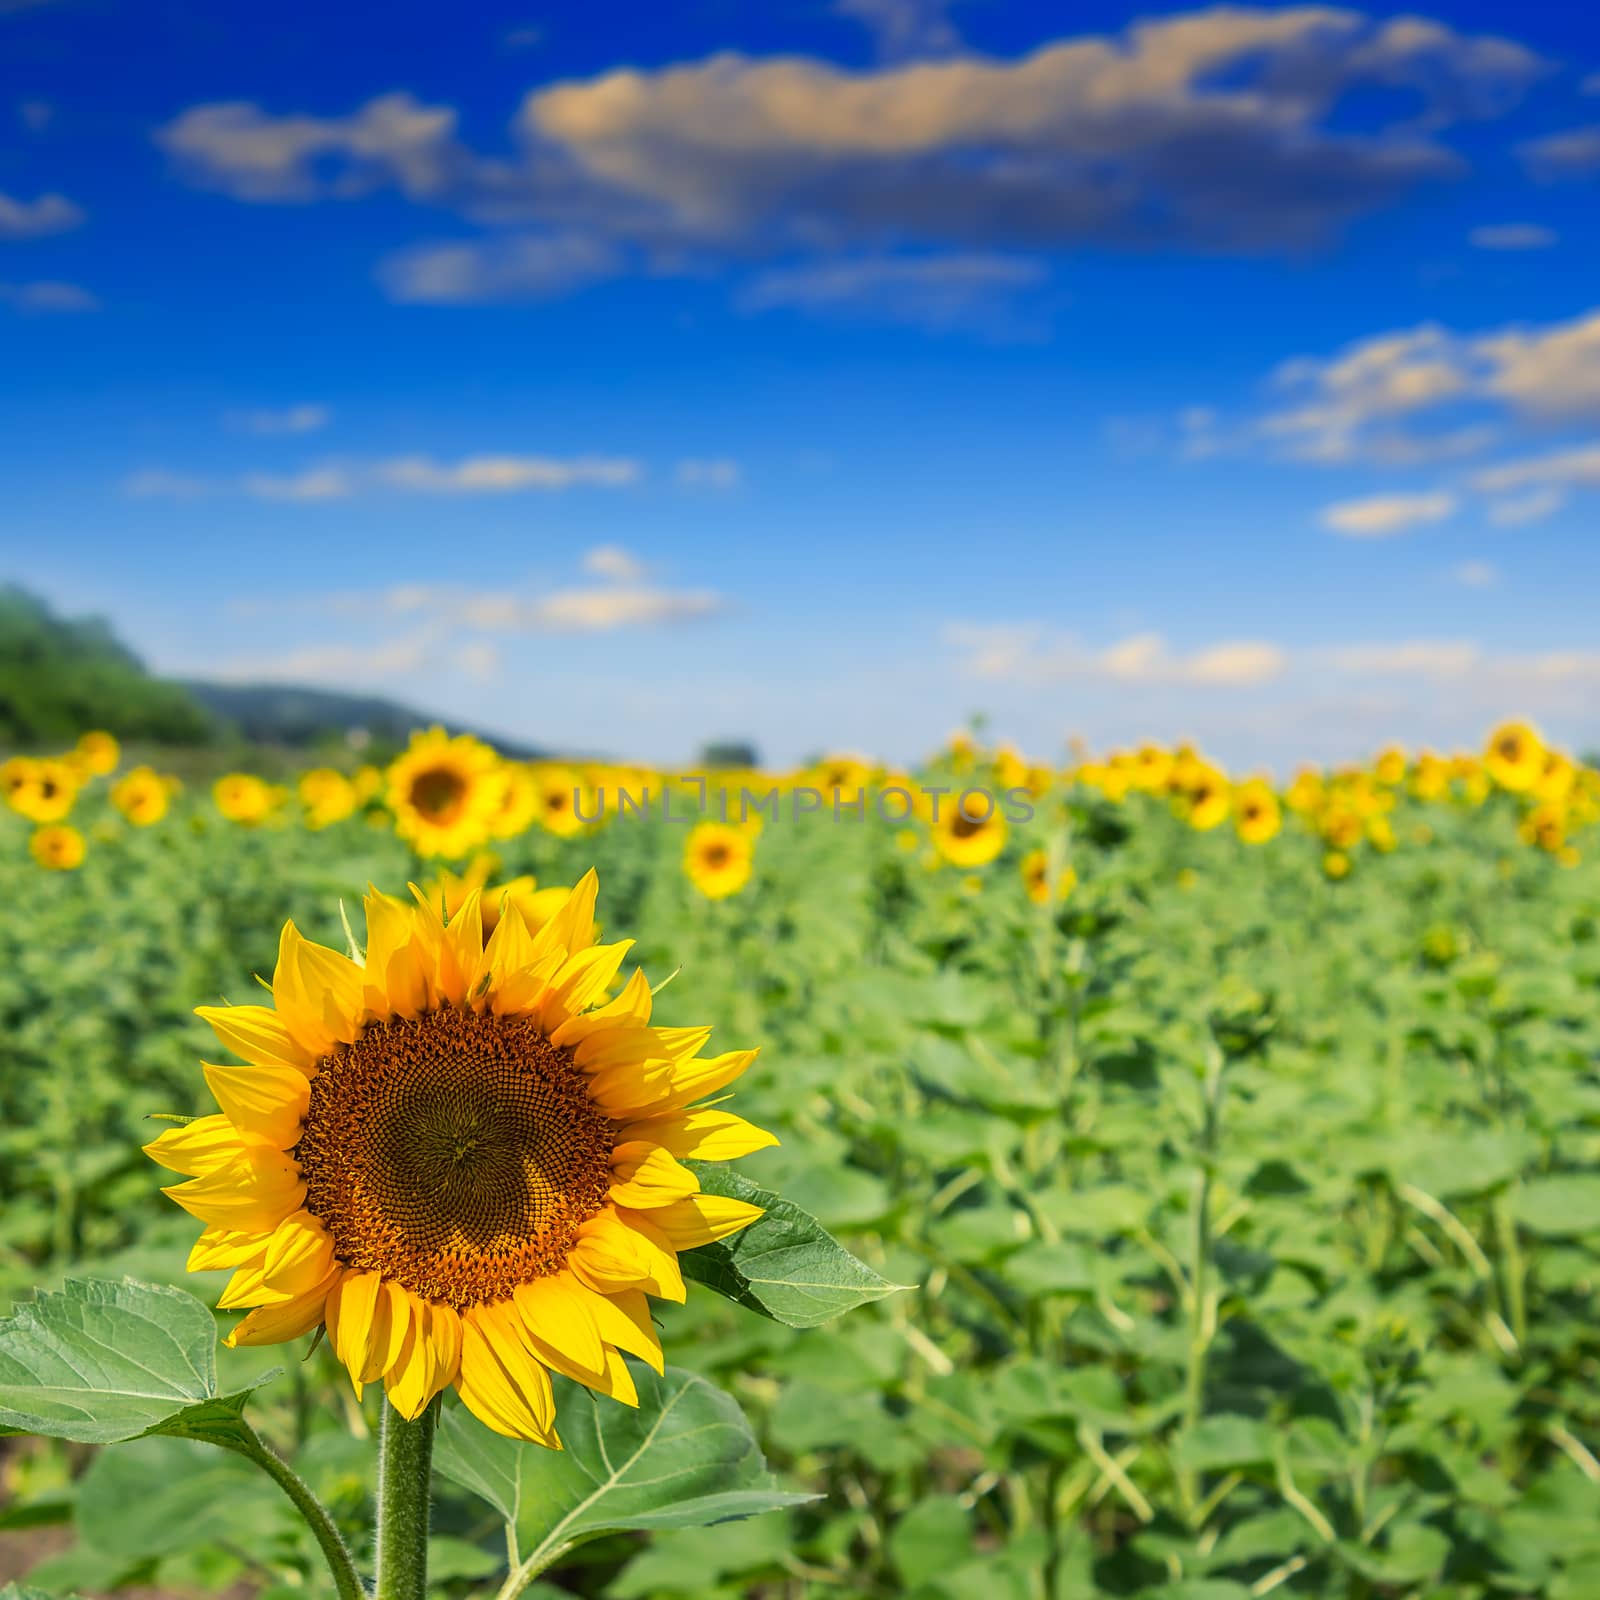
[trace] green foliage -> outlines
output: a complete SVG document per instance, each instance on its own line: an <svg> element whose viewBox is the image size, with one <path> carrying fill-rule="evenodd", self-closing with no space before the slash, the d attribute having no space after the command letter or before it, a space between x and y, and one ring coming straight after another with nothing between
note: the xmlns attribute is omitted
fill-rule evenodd
<svg viewBox="0 0 1600 1600"><path fill-rule="evenodd" d="M43 601L14 585L0 586L0 744L68 743L88 728L106 729L120 738L183 744L205 742L214 732L210 718L183 687L151 677L137 657L120 642L102 618L68 620L56 617Z"/></svg>

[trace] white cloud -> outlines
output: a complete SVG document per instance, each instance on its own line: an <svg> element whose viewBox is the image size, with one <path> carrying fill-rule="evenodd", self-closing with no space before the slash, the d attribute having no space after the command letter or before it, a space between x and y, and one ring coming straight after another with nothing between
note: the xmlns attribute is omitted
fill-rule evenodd
<svg viewBox="0 0 1600 1600"><path fill-rule="evenodd" d="M647 570L643 562L621 547L614 545L596 547L586 553L582 562L583 570L587 573L625 583L634 583L643 578Z"/></svg>
<svg viewBox="0 0 1600 1600"><path fill-rule="evenodd" d="M1533 176L1549 181L1584 177L1600 171L1600 125L1587 125L1529 143L1521 147L1521 153Z"/></svg>
<svg viewBox="0 0 1600 1600"><path fill-rule="evenodd" d="M1485 514L1488 521L1495 526L1520 526L1542 520L1563 509L1567 502L1566 494L1554 486L1534 490L1524 495L1492 502L1486 507Z"/></svg>
<svg viewBox="0 0 1600 1600"><path fill-rule="evenodd" d="M1476 588L1486 588L1496 586L1500 580L1500 572L1493 564L1480 560L1469 560L1458 564L1451 570L1451 578L1463 587Z"/></svg>
<svg viewBox="0 0 1600 1600"><path fill-rule="evenodd" d="M1600 683L1600 651L1583 649L1524 652L1492 652L1473 642L1461 640L1414 640L1388 644L1353 646L1325 652L1326 662L1336 671L1353 675L1405 676L1410 675L1454 681L1472 680L1480 689L1532 693L1539 689Z"/></svg>
<svg viewBox="0 0 1600 1600"><path fill-rule="evenodd" d="M72 283L47 280L37 280L23 283L0 283L0 302L8 303L24 314L81 313L99 310L101 302L90 291Z"/></svg>
<svg viewBox="0 0 1600 1600"><path fill-rule="evenodd" d="M1383 538L1403 533L1414 527L1446 520L1456 512L1457 502L1453 495L1442 491L1423 494L1400 494L1376 496L1325 507L1320 519L1324 527L1343 536L1358 538Z"/></svg>
<svg viewBox="0 0 1600 1600"><path fill-rule="evenodd" d="M557 591L528 604L519 614L518 627L524 631L597 632L709 618L727 609L723 597L709 590L675 591L643 586L609 586L598 588Z"/></svg>
<svg viewBox="0 0 1600 1600"><path fill-rule="evenodd" d="M1283 671L1288 656L1279 647L1259 640L1224 641L1184 655L1174 652L1160 633L1132 635L1097 651L1085 647L1070 636L1052 633L1037 624L991 625L953 624L944 630L945 642L963 654L963 670L977 678L1039 684L1084 679L1136 684L1184 684L1214 687L1243 687L1270 682Z"/></svg>
<svg viewBox="0 0 1600 1600"><path fill-rule="evenodd" d="M727 458L683 459L676 465L675 474L677 482L684 487L726 490L737 487L743 477L737 462Z"/></svg>
<svg viewBox="0 0 1600 1600"><path fill-rule="evenodd" d="M215 676L229 682L273 681L346 684L400 676L420 671L435 658L435 641L423 636L409 636L364 646L346 643L318 643L271 655L237 657L217 667Z"/></svg>
<svg viewBox="0 0 1600 1600"><path fill-rule="evenodd" d="M301 403L278 409L260 409L229 413L227 419L229 425L241 431L261 436L292 436L318 431L327 426L333 416L330 408L319 404Z"/></svg>
<svg viewBox="0 0 1600 1600"><path fill-rule="evenodd" d="M335 466L324 466L289 475L249 473L240 482L241 491L253 498L275 501L310 503L347 498L356 492L357 480L349 471Z"/></svg>
<svg viewBox="0 0 1600 1600"><path fill-rule="evenodd" d="M579 232L570 231L415 246L392 255L379 264L378 277L390 298L401 303L459 305L536 301L558 296L583 285L618 275L625 267L625 255L609 241Z"/></svg>
<svg viewBox="0 0 1600 1600"><path fill-rule="evenodd" d="M85 221L85 214L79 206L60 194L46 192L30 202L19 201L0 192L0 240L18 240L45 236L75 229Z"/></svg>
<svg viewBox="0 0 1600 1600"><path fill-rule="evenodd" d="M834 8L838 13L862 24L875 37L880 57L891 60L949 54L959 49L962 40L947 16L951 0L835 0Z"/></svg>
<svg viewBox="0 0 1600 1600"><path fill-rule="evenodd" d="M215 485L202 477L175 473L162 469L143 469L125 477L120 486L123 494L131 498L165 498L186 500L199 498L213 491Z"/></svg>
<svg viewBox="0 0 1600 1600"><path fill-rule="evenodd" d="M1499 494L1533 488L1554 489L1567 486L1600 488L1600 443L1502 464L1480 472L1472 480L1474 488L1485 494Z"/></svg>
<svg viewBox="0 0 1600 1600"><path fill-rule="evenodd" d="M755 312L781 308L842 315L862 315L939 330L972 325L1001 326L1009 297L1045 282L1049 272L1043 261L988 252L930 256L845 259L771 271L758 276L739 296L740 309Z"/></svg>
<svg viewBox="0 0 1600 1600"><path fill-rule="evenodd" d="M590 456L566 459L538 456L483 455L465 458L453 463L439 463L427 457L406 457L376 464L369 472L375 483L401 491L440 494L495 494L531 491L557 491L579 486L622 487L638 482L642 472L638 463L628 459Z"/></svg>
<svg viewBox="0 0 1600 1600"><path fill-rule="evenodd" d="M1511 223L1479 226L1471 230L1468 241L1476 249L1499 252L1524 252L1551 248L1559 242L1559 235L1552 229L1542 225L1525 223Z"/></svg>

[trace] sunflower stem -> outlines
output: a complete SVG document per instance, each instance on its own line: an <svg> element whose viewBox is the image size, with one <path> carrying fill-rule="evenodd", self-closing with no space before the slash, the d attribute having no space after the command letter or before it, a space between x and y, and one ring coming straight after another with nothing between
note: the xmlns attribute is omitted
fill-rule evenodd
<svg viewBox="0 0 1600 1600"><path fill-rule="evenodd" d="M379 1459L376 1600L425 1600L430 1504L431 1460L440 1401L436 1396L415 1420L407 1421L389 1402L383 1405Z"/></svg>

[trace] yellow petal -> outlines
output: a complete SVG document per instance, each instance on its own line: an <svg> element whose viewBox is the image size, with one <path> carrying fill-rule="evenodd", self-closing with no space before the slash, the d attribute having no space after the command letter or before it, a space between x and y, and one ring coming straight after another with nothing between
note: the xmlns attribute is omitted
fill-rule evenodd
<svg viewBox="0 0 1600 1600"><path fill-rule="evenodd" d="M588 1306L604 1341L641 1358L659 1374L664 1373L664 1354L650 1313L648 1300L643 1290L627 1289L605 1294L589 1293Z"/></svg>
<svg viewBox="0 0 1600 1600"><path fill-rule="evenodd" d="M483 941L481 911L481 891L476 889L469 893L462 905L446 926L441 948L440 991L444 1001L461 1006L475 991L483 960Z"/></svg>
<svg viewBox="0 0 1600 1600"><path fill-rule="evenodd" d="M594 941L595 930L593 914L598 892L598 875L592 867L573 888L566 901L535 936L535 955L539 957L559 948L569 954L588 948Z"/></svg>
<svg viewBox="0 0 1600 1600"><path fill-rule="evenodd" d="M375 1309L380 1295L382 1278L377 1271L348 1269L343 1271L327 1300L326 1318L330 1343L337 1358L358 1386L363 1382Z"/></svg>
<svg viewBox="0 0 1600 1600"><path fill-rule="evenodd" d="M276 1005L295 1038L319 1057L329 1054L338 1042L353 1042L358 1035L363 1006L363 972L349 958L304 939L291 921L286 923L281 935L278 960L271 985Z"/></svg>
<svg viewBox="0 0 1600 1600"><path fill-rule="evenodd" d="M264 1288L262 1258L257 1256L237 1266L218 1300L218 1309L237 1309L243 1307L277 1302L280 1298Z"/></svg>
<svg viewBox="0 0 1600 1600"><path fill-rule="evenodd" d="M652 1105L652 1112L663 1112L683 1108L739 1077L757 1057L759 1049L732 1051L709 1059L695 1058L684 1062L673 1070L671 1090L664 1098Z"/></svg>
<svg viewBox="0 0 1600 1600"><path fill-rule="evenodd" d="M308 1211L301 1209L285 1219L269 1238L265 1254L263 1277L265 1287L278 1299L295 1298L326 1277L335 1264L332 1239L321 1222Z"/></svg>
<svg viewBox="0 0 1600 1600"><path fill-rule="evenodd" d="M554 1429L554 1401L547 1371L523 1351L520 1342L507 1333L501 1308L482 1304L469 1310L462 1319L462 1345L458 1391L464 1404L485 1426L503 1435L560 1449Z"/></svg>
<svg viewBox="0 0 1600 1600"><path fill-rule="evenodd" d="M281 1015L272 1008L258 1005L198 1007L195 1014L209 1022L222 1046L247 1061L257 1065L293 1067L310 1075L317 1070L317 1056L293 1037Z"/></svg>
<svg viewBox="0 0 1600 1600"><path fill-rule="evenodd" d="M610 1198L614 1203L638 1210L649 1210L665 1206L698 1192L699 1183L694 1173L680 1164L665 1149L638 1141L618 1145L614 1150L612 1160L615 1180L610 1190Z"/></svg>
<svg viewBox="0 0 1600 1600"><path fill-rule="evenodd" d="M268 1236L256 1231L227 1229L211 1224L205 1228L193 1246L188 1258L187 1270L194 1272L236 1267L264 1254Z"/></svg>
<svg viewBox="0 0 1600 1600"><path fill-rule="evenodd" d="M573 1015L587 1010L601 1000L635 941L624 940L610 945L592 947L575 954L560 968L551 984L551 996L544 1009L553 1031ZM556 1010L564 1010L565 1015L557 1017Z"/></svg>
<svg viewBox="0 0 1600 1600"><path fill-rule="evenodd" d="M308 1332L322 1321L328 1291L336 1280L336 1273L331 1273L326 1281L296 1299L259 1308L250 1312L224 1339L224 1344L230 1347L284 1342Z"/></svg>
<svg viewBox="0 0 1600 1600"><path fill-rule="evenodd" d="M568 1271L518 1285L512 1300L526 1330L546 1347L562 1353L586 1370L599 1374L604 1368L602 1339L588 1304L593 1298Z"/></svg>
<svg viewBox="0 0 1600 1600"><path fill-rule="evenodd" d="M605 1005L571 1018L550 1035L550 1042L558 1047L572 1048L597 1033L613 1030L619 1027L642 1027L648 1024L651 1013L652 997L650 986L642 971L637 969L620 995Z"/></svg>
<svg viewBox="0 0 1600 1600"><path fill-rule="evenodd" d="M657 1230L641 1220L642 1213L631 1213L627 1223L614 1208L606 1208L580 1225L568 1264L581 1283L602 1294L630 1288L642 1289L653 1295L681 1303L687 1298L674 1253Z"/></svg>
<svg viewBox="0 0 1600 1600"><path fill-rule="evenodd" d="M226 1116L219 1113L197 1118L187 1124L169 1127L156 1139L143 1147L144 1152L162 1166L188 1176L197 1176L228 1164L242 1156L246 1145L238 1131Z"/></svg>
<svg viewBox="0 0 1600 1600"><path fill-rule="evenodd" d="M729 1161L779 1143L776 1136L736 1115L711 1108L675 1112L625 1125L618 1134L619 1143L640 1140L656 1143L678 1158L711 1161Z"/></svg>
<svg viewBox="0 0 1600 1600"><path fill-rule="evenodd" d="M162 1190L199 1220L233 1229L253 1229L268 1233L303 1203L306 1188L295 1162L285 1154L264 1148L249 1149L226 1165Z"/></svg>
<svg viewBox="0 0 1600 1600"><path fill-rule="evenodd" d="M367 1011L377 1016L399 1015L413 1018L429 1005L429 993L421 957L414 940L416 921L409 905L381 893L370 886L365 902L368 941L365 956L363 1002Z"/></svg>
<svg viewBox="0 0 1600 1600"><path fill-rule="evenodd" d="M713 1195L697 1194L648 1211L648 1220L658 1228L674 1250L686 1250L723 1238L748 1226L764 1214L764 1209L734 1199ZM637 1219L630 1216L624 1219L638 1227Z"/></svg>
<svg viewBox="0 0 1600 1600"><path fill-rule="evenodd" d="M225 1066L201 1063L206 1081L227 1118L241 1131L258 1136L279 1150L287 1150L297 1142L309 1104L310 1082L303 1072L289 1066Z"/></svg>
<svg viewBox="0 0 1600 1600"><path fill-rule="evenodd" d="M459 1368L461 1336L459 1315L450 1306L412 1296L410 1326L400 1352L384 1381L390 1403L409 1420L414 1420L438 1392L455 1380Z"/></svg>
<svg viewBox="0 0 1600 1600"><path fill-rule="evenodd" d="M374 1381L388 1373L403 1352L413 1316L413 1298L401 1285L386 1279L381 1285L375 1307L365 1363L356 1375L359 1383Z"/></svg>

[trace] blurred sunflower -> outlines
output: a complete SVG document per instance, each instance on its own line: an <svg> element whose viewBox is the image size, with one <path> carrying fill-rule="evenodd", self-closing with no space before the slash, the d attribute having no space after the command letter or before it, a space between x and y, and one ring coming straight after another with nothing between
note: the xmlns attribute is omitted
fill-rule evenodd
<svg viewBox="0 0 1600 1600"><path fill-rule="evenodd" d="M356 810L357 792L351 781L335 768L313 768L300 776L297 788L308 828L316 832L347 818Z"/></svg>
<svg viewBox="0 0 1600 1600"><path fill-rule="evenodd" d="M213 799L219 811L229 820L247 826L257 825L270 815L281 797L282 792L255 775L236 772L220 777L213 786Z"/></svg>
<svg viewBox="0 0 1600 1600"><path fill-rule="evenodd" d="M1200 831L1209 831L1220 825L1228 817L1232 803L1227 779L1215 767L1203 766L1185 782L1186 808L1185 817L1190 827Z"/></svg>
<svg viewBox="0 0 1600 1600"><path fill-rule="evenodd" d="M501 799L490 825L490 834L496 839L508 839L521 836L535 823L540 811L540 791L531 771L525 764L508 762L503 764L501 771L503 786Z"/></svg>
<svg viewBox="0 0 1600 1600"><path fill-rule="evenodd" d="M1351 871L1351 859L1346 852L1339 850L1328 850L1322 858L1322 870L1328 879L1336 881L1346 878Z"/></svg>
<svg viewBox="0 0 1600 1600"><path fill-rule="evenodd" d="M0 763L0 796L10 805L32 782L37 763L32 757L14 756Z"/></svg>
<svg viewBox="0 0 1600 1600"><path fill-rule="evenodd" d="M504 781L497 752L468 733L451 737L440 727L425 732L413 732L408 748L388 768L387 802L395 820L395 830L421 856L462 857L485 843L502 799Z"/></svg>
<svg viewBox="0 0 1600 1600"><path fill-rule="evenodd" d="M284 928L272 988L275 1006L201 1007L223 1044L250 1064L203 1069L223 1111L167 1131L145 1148L157 1162L189 1178L165 1191L206 1226L189 1258L190 1269L233 1268L221 1306L252 1308L226 1339L231 1346L285 1342L320 1326L357 1387L382 1379L391 1404L412 1419L449 1385L491 1430L558 1448L551 1370L628 1404L638 1402L623 1350L662 1370L662 1354L646 1298L685 1299L677 1252L732 1234L761 1215L756 1207L703 1193L682 1158L729 1160L777 1141L725 1110L693 1107L743 1073L755 1050L699 1058L710 1029L651 1027L651 987L636 971L615 1000L600 1004L632 942L595 945L596 875L590 871L537 936L512 906L485 942L476 895L446 925L432 907L368 893L364 966Z"/></svg>
<svg viewBox="0 0 1600 1600"><path fill-rule="evenodd" d="M1252 780L1240 786L1234 796L1235 825L1240 838L1248 844L1260 844L1271 840L1281 831L1282 811L1277 797L1269 784L1262 780Z"/></svg>
<svg viewBox="0 0 1600 1600"><path fill-rule="evenodd" d="M1075 869L1069 865L1062 868L1057 875L1053 896L1049 881L1049 859L1047 850L1040 848L1027 852L1020 864L1020 870L1027 896L1034 904L1043 905L1053 900L1059 902L1066 900L1078 881Z"/></svg>
<svg viewBox="0 0 1600 1600"><path fill-rule="evenodd" d="M1520 722L1508 722L1497 728L1491 735L1484 754L1484 763L1490 777L1501 788L1515 793L1531 790L1545 770L1545 748L1538 734L1530 725Z"/></svg>
<svg viewBox="0 0 1600 1600"><path fill-rule="evenodd" d="M1566 844L1568 820L1565 808L1556 802L1544 802L1528 812L1519 825L1519 833L1523 841L1551 854L1558 854Z"/></svg>
<svg viewBox="0 0 1600 1600"><path fill-rule="evenodd" d="M121 755L119 742L111 733L101 730L90 730L82 734L76 744L74 755L87 773L98 776L108 775L116 769Z"/></svg>
<svg viewBox="0 0 1600 1600"><path fill-rule="evenodd" d="M72 870L80 866L85 857L86 848L82 833L69 825L55 824L37 827L30 838L30 853L40 866L50 870Z"/></svg>
<svg viewBox="0 0 1600 1600"><path fill-rule="evenodd" d="M930 829L932 840L940 855L953 865L964 867L984 866L995 860L1005 845L1008 832L1007 823L993 797L980 791L969 791L965 794L947 797ZM969 804L975 794L987 808L986 812L978 812L977 806Z"/></svg>
<svg viewBox="0 0 1600 1600"><path fill-rule="evenodd" d="M686 843L683 870L695 888L708 899L721 899L737 893L744 888L751 875L753 855L752 838L746 830L719 822L703 821L692 829Z"/></svg>
<svg viewBox="0 0 1600 1600"><path fill-rule="evenodd" d="M131 770L112 787L110 794L112 803L128 822L140 827L152 826L167 814L170 798L166 782L149 766L140 766Z"/></svg>
<svg viewBox="0 0 1600 1600"><path fill-rule="evenodd" d="M538 819L545 829L561 838L575 837L586 825L586 818L598 819L598 803L590 789L577 772L560 765L539 768L537 775L538 799Z"/></svg>
<svg viewBox="0 0 1600 1600"><path fill-rule="evenodd" d="M14 810L30 820L42 824L58 822L70 813L77 797L79 786L78 774L66 762L52 758L30 760L24 769L25 776L22 781L11 781L7 796L8 802Z"/></svg>

